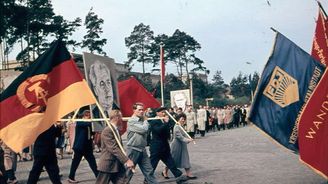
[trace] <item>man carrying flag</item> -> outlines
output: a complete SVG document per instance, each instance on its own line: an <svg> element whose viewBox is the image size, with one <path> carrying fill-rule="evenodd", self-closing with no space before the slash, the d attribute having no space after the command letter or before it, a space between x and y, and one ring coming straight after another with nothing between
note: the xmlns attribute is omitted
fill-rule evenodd
<svg viewBox="0 0 328 184"><path fill-rule="evenodd" d="M12 149L16 152L20 152L23 148L32 144L40 134L49 128L58 120L65 115L83 106L97 103L90 89L82 76L70 54L62 41L55 41L47 51L36 60L1 94L0 101L0 138Z"/></svg>

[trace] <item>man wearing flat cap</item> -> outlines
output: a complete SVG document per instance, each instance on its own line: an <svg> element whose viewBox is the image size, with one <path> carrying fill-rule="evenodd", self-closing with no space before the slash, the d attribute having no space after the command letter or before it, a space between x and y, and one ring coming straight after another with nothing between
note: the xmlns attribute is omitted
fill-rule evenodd
<svg viewBox="0 0 328 184"><path fill-rule="evenodd" d="M163 107L159 107L161 108L156 109L156 114L159 119L154 120L150 121L150 125L151 135L152 138L150 142L150 157L151 163L155 171L159 161L161 160L170 170L176 178L181 177L182 173L176 166L170 152L170 148L169 144L170 134L169 118L165 113L167 108Z"/></svg>

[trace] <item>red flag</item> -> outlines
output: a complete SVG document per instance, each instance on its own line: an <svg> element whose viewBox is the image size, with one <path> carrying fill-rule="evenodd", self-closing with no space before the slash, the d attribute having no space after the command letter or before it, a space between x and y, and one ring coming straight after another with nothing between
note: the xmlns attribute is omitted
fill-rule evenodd
<svg viewBox="0 0 328 184"><path fill-rule="evenodd" d="M164 84L165 76L165 68L164 55L164 51L163 46L160 46L160 63L161 67L160 72L161 70L161 80Z"/></svg>
<svg viewBox="0 0 328 184"><path fill-rule="evenodd" d="M322 78L317 87L310 98L307 105L302 112L299 122L299 135L298 135L300 159L302 161L324 177L328 180L328 86L326 82L328 79L328 71L327 68Z"/></svg>
<svg viewBox="0 0 328 184"><path fill-rule="evenodd" d="M328 179L328 106L328 88L327 84L328 78L327 68L324 74L312 95L309 99L300 116L298 123L298 137L300 160L322 176ZM318 1L319 11L313 43L312 50L312 56L326 67L328 59L328 23L326 14L319 2Z"/></svg>
<svg viewBox="0 0 328 184"><path fill-rule="evenodd" d="M119 98L120 104L120 108L123 116L125 117L129 117L133 114L132 105L137 102L140 102L144 104L144 108L156 108L161 106L159 102L153 97L151 93L146 90L139 82L139 81L134 78L135 77L130 77L132 78L122 81L118 82ZM121 133L124 133L126 130L126 124L124 124L122 128Z"/></svg>
<svg viewBox="0 0 328 184"><path fill-rule="evenodd" d="M313 57L318 61L319 61L326 66L328 61L328 23L326 15L320 3L318 1L319 5L319 11L316 27L315 33L313 41L312 50L312 57Z"/></svg>
<svg viewBox="0 0 328 184"><path fill-rule="evenodd" d="M63 42L56 40L46 52L42 55L28 68L19 76L12 83L0 96L0 137L10 148L16 152L20 151L27 146L31 145L40 134L49 128L57 121L65 115L83 106L95 103L96 101L92 93L66 48Z"/></svg>

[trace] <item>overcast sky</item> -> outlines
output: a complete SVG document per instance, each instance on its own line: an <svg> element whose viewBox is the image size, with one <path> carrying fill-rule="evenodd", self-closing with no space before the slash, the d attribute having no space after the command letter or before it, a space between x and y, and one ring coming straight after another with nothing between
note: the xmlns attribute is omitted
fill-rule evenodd
<svg viewBox="0 0 328 184"><path fill-rule="evenodd" d="M274 32L269 27L273 27L286 36L310 54L315 26L315 22L318 12L318 7L315 0L210 0L100 0L53 0L53 6L55 13L64 16L65 19L72 20L77 17L81 17L83 21L90 8L93 7L93 11L104 20L102 37L108 39L108 44L104 47L104 51L118 63L122 63L127 60L127 49L125 45L124 38L129 36L135 26L141 23L149 26L153 30L155 35L161 34L172 35L175 30L179 29L194 37L200 43L203 48L195 54L205 62L205 66L211 70L210 79L217 69L222 71L222 75L226 83L230 83L232 77L236 77L240 71L245 74L253 73L254 71L261 72L273 47ZM84 29L80 28L74 35L74 38L80 41L86 33ZM167 65L167 71L172 72L177 71L173 65ZM322 0L323 7L328 10L328 2ZM136 65L133 70L141 71L141 65ZM146 71L150 71L152 68L149 64Z"/></svg>

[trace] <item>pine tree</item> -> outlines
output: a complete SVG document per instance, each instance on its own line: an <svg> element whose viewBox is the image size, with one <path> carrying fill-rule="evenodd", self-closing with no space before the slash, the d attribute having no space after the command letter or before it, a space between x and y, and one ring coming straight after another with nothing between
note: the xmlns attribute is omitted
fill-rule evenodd
<svg viewBox="0 0 328 184"><path fill-rule="evenodd" d="M100 34L103 33L102 29L102 25L104 22L104 20L103 19L98 17L92 10L94 9L92 7L85 18L84 25L86 26L87 30L87 34L83 37L84 39L82 42L82 48L88 48L91 53L94 53L95 51L100 54L106 55L106 52L103 51L103 46L107 43L107 39L102 39L100 38Z"/></svg>
<svg viewBox="0 0 328 184"><path fill-rule="evenodd" d="M125 38L125 45L131 50L128 54L128 61L124 63L130 68L132 68L134 62L142 63L143 74L145 74L145 64L148 63L152 63L153 58L152 60L151 52L152 44L154 41L153 30L152 32L149 25L145 25L142 23L138 24L140 25L135 26L133 31L132 31L130 36Z"/></svg>

